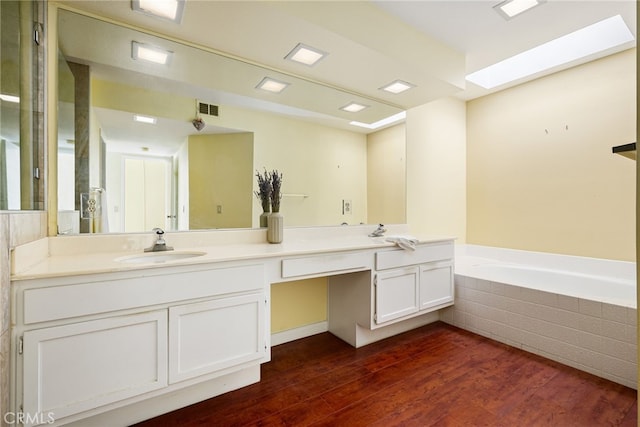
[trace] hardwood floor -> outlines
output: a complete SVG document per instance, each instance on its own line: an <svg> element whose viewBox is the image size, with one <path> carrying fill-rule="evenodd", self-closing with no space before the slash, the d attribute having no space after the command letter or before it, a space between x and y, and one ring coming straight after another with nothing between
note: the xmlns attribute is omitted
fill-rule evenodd
<svg viewBox="0 0 640 427"><path fill-rule="evenodd" d="M167 426L466 426L637 426L637 394L635 390L614 383L438 322L356 350L328 332L274 347L271 362L263 365L261 382L141 423L140 427Z"/></svg>

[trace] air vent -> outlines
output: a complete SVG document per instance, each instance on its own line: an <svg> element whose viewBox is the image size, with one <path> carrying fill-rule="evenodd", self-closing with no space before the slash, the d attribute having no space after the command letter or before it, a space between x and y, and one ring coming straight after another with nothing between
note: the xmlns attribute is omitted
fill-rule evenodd
<svg viewBox="0 0 640 427"><path fill-rule="evenodd" d="M216 105L209 104L198 101L198 110L200 114L204 114L217 117L218 115L218 106Z"/></svg>

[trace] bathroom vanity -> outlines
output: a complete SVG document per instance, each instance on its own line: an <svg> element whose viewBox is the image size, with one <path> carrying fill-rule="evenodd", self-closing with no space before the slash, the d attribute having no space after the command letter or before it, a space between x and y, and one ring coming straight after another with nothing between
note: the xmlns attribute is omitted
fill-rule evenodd
<svg viewBox="0 0 640 427"><path fill-rule="evenodd" d="M364 227L337 228L318 231L311 229L286 230L283 245L264 244L264 230L236 231L236 242L230 245L224 232L171 234L166 237L178 253L192 254L161 261L136 258L152 236L141 235L105 236L101 250L81 250L83 237L45 239L16 249L13 255L12 296L12 408L24 415L25 425L56 423L127 425L256 382L260 380L260 364L270 360L270 283L328 276L328 331L357 347L439 319L436 310L453 304L453 238L421 238L415 250L403 250L380 238L368 238Z"/></svg>

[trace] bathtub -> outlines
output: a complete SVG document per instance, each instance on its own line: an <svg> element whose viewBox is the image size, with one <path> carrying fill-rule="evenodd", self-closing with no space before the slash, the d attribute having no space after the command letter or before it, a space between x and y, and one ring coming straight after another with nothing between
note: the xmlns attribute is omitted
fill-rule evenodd
<svg viewBox="0 0 640 427"><path fill-rule="evenodd" d="M636 263L629 262L563 255L472 245L458 245L456 249L456 274L544 291L579 298L613 304L636 309Z"/></svg>
<svg viewBox="0 0 640 427"><path fill-rule="evenodd" d="M439 312L441 320L467 330L605 378L633 388L637 388L637 343L636 272L635 263L471 245L457 245L455 263L455 305Z"/></svg>

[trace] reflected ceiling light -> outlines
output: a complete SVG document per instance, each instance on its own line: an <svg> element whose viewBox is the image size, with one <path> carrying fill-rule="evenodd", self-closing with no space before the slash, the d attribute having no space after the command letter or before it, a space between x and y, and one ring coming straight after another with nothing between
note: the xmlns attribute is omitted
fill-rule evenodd
<svg viewBox="0 0 640 427"><path fill-rule="evenodd" d="M389 84L380 88L380 89L394 94L399 94L416 86L412 84L401 80L395 80Z"/></svg>
<svg viewBox="0 0 640 427"><path fill-rule="evenodd" d="M17 96L10 95L4 94L0 94L0 100L13 103L18 103L20 102L20 98Z"/></svg>
<svg viewBox="0 0 640 427"><path fill-rule="evenodd" d="M135 116L134 114L134 121L142 123L151 124L156 124L157 119L154 117L140 115L136 114Z"/></svg>
<svg viewBox="0 0 640 427"><path fill-rule="evenodd" d="M369 107L370 106L360 104L353 102L340 108L341 110L353 113L359 112Z"/></svg>
<svg viewBox="0 0 640 427"><path fill-rule="evenodd" d="M616 15L526 51L485 68L477 71L466 76L466 80L484 88L489 89L556 67L623 44L634 40L634 37L620 15Z"/></svg>
<svg viewBox="0 0 640 427"><path fill-rule="evenodd" d="M138 59L143 60L157 64L168 65L171 59L173 52L160 48L146 44L135 41L132 41L132 55L133 59L138 60Z"/></svg>
<svg viewBox="0 0 640 427"><path fill-rule="evenodd" d="M406 111L401 112L396 114L380 120L376 122L370 124L354 121L350 122L350 124L356 126L374 130L386 125L392 124L404 120L406 117Z"/></svg>
<svg viewBox="0 0 640 427"><path fill-rule="evenodd" d="M275 93L280 93L289 86L289 83L284 82L273 79L269 77L265 77L256 87L256 88L270 92Z"/></svg>
<svg viewBox="0 0 640 427"><path fill-rule="evenodd" d="M327 55L327 53L306 45L300 43L284 58L286 59L300 63L309 66L313 66L319 61Z"/></svg>
<svg viewBox="0 0 640 427"><path fill-rule="evenodd" d="M132 9L139 12L156 17L173 21L173 22L180 23L183 15L185 0L132 0Z"/></svg>
<svg viewBox="0 0 640 427"><path fill-rule="evenodd" d="M547 0L508 0L502 2L498 4L493 7L502 17L508 20L543 3Z"/></svg>

